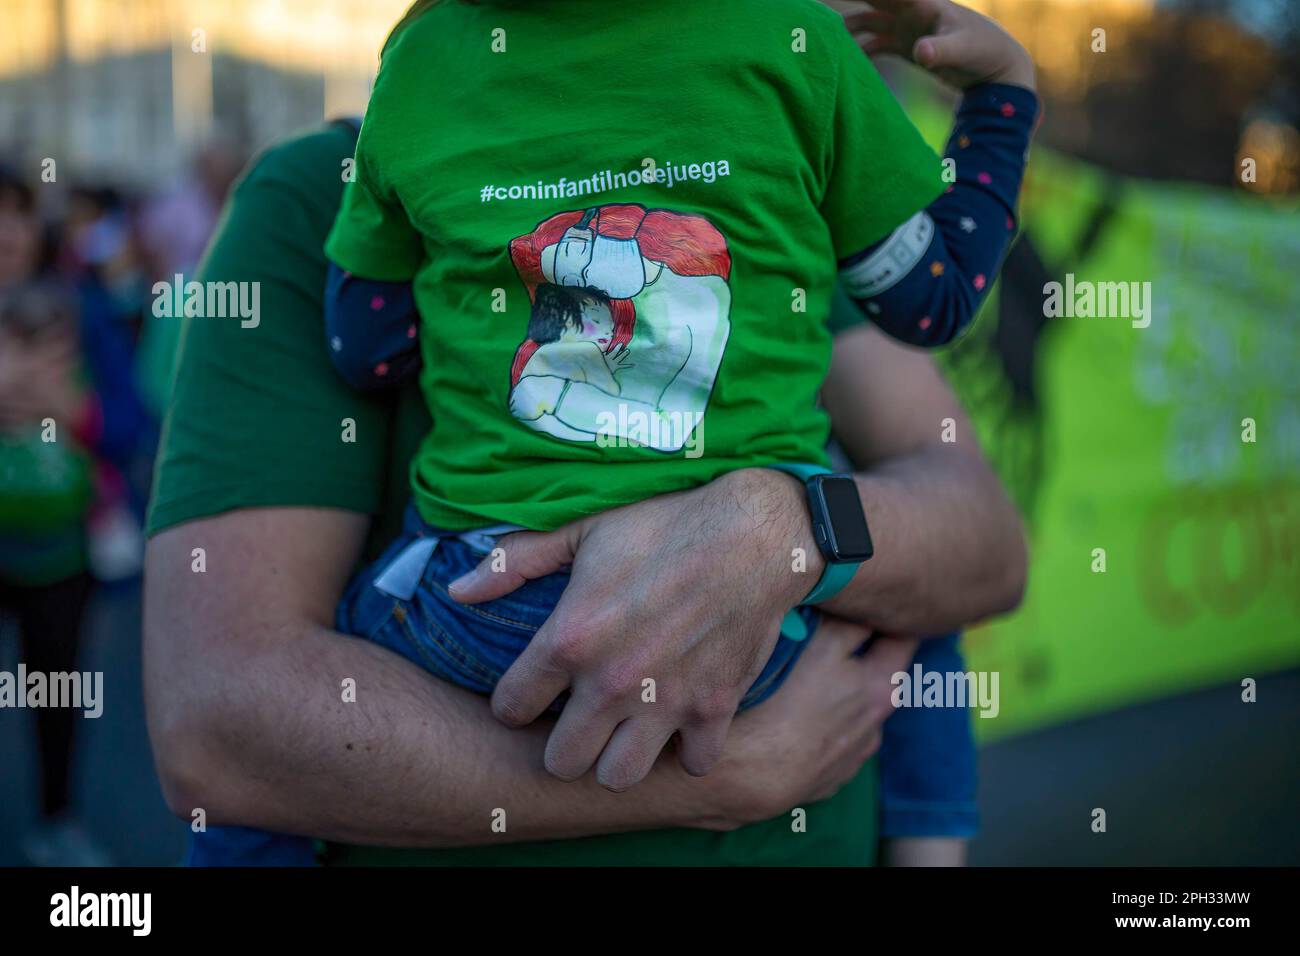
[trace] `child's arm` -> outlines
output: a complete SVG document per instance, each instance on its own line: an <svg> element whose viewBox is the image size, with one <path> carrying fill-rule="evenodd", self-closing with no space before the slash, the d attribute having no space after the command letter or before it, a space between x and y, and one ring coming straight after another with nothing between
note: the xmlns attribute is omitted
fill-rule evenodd
<svg viewBox="0 0 1300 956"><path fill-rule="evenodd" d="M357 142L352 173L324 249L330 264L325 293L326 347L336 367L350 384L361 389L388 387L407 380L419 368L418 331L419 318L413 299L412 282L425 258L424 237L410 220L398 190L384 173L392 166L391 151L402 142L401 113L393 100L391 71L399 67L386 52Z"/></svg>
<svg viewBox="0 0 1300 956"><path fill-rule="evenodd" d="M840 260L841 276L847 292L876 324L903 343L931 347L948 343L966 327L987 294L1015 229L1015 209L1030 137L1038 111L1033 66L1025 50L994 22L949 0L879 0L871 11L846 16L846 23L864 52L895 54L909 59L966 92L945 154L956 175L943 194L884 238Z"/></svg>
<svg viewBox="0 0 1300 956"><path fill-rule="evenodd" d="M968 325L988 293L1016 227L1016 203L1038 104L1034 94L1021 86L986 84L968 90L959 109L944 157L954 160L955 180L941 196L885 239L840 263L840 276L847 292L879 327L900 341L932 348L950 342Z"/></svg>
<svg viewBox="0 0 1300 956"><path fill-rule="evenodd" d="M356 389L372 390L400 385L411 378L421 366L417 335L419 318L414 302L411 283L362 279L348 273L330 262L325 299L325 319L328 348L333 363L345 380Z"/></svg>

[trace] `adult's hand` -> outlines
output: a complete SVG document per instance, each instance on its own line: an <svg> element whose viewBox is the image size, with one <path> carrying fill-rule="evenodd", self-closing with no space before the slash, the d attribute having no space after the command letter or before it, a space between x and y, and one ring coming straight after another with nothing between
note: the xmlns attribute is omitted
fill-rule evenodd
<svg viewBox="0 0 1300 956"><path fill-rule="evenodd" d="M791 808L831 797L855 776L880 745L882 723L893 713L891 675L908 669L919 645L918 638L881 636L860 656L853 656L867 633L862 626L828 616L783 687L760 706L737 716L723 759L710 777L719 776L730 801L721 829L763 820L788 812Z"/></svg>
<svg viewBox="0 0 1300 956"><path fill-rule="evenodd" d="M501 539L505 562L491 557L450 589L455 598L470 604L505 595L524 582L572 564L572 578L554 612L499 683L492 697L494 714L512 727L532 722L565 690L572 691L547 745L545 766L560 779L576 780L594 766L600 784L621 791L645 778L668 739L679 733L678 753L682 766L694 776L708 773L720 757L738 703L773 651L783 615L812 589L822 572L822 558L813 541L801 485L790 476L768 469L743 469L689 491L663 495L581 520L549 533L522 532ZM795 574L795 548L802 548L807 570ZM654 680L653 703L643 698L647 680Z"/></svg>

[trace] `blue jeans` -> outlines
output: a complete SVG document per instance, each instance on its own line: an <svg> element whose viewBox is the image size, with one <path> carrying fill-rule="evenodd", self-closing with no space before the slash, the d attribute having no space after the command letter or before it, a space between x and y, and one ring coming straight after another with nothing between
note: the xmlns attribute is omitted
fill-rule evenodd
<svg viewBox="0 0 1300 956"><path fill-rule="evenodd" d="M450 599L446 586L475 567L490 553L489 547L475 547L449 532L427 526L412 506L406 513L403 535L373 564L359 574L347 588L336 612L336 627L343 632L367 638L403 656L429 672L452 683L488 695L550 615L570 580L566 570L527 582L503 598L468 606ZM771 696L788 675L808 642L780 638L763 670L739 703L741 710L754 706ZM384 577L401 560L406 560L417 553L418 578L409 597L390 593L402 590L402 583ZM820 617L811 607L798 609L811 636ZM426 561L423 551L437 541ZM562 701L552 707L560 711Z"/></svg>
<svg viewBox="0 0 1300 956"><path fill-rule="evenodd" d="M550 615L568 583L569 572L559 572L527 583L505 597L475 605L463 605L449 598L446 585L478 565L491 549L471 546L456 535L424 524L413 507L407 509L402 536L351 581L336 611L336 629L382 645L446 681L487 695ZM213 827L192 836L187 866L309 866L315 864L315 845L311 838L269 833L247 827ZM774 693L791 671L808 642L781 638L763 669L740 703L741 710L757 705ZM811 639L820 617L812 608L799 609ZM562 709L562 698L551 709Z"/></svg>
<svg viewBox="0 0 1300 956"><path fill-rule="evenodd" d="M976 802L976 752L971 729L971 714L967 708L949 707L900 707L884 723L879 758L881 773L881 836L885 838L912 837L971 837L977 832L979 819ZM959 645L959 633L923 639L912 664L920 663L924 674L933 671L943 674L966 671Z"/></svg>

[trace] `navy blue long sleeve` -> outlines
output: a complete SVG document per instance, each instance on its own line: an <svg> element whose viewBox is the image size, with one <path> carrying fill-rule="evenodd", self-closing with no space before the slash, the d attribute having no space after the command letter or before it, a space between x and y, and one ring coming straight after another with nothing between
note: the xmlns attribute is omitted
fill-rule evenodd
<svg viewBox="0 0 1300 956"><path fill-rule="evenodd" d="M955 168L955 182L925 210L918 213L883 240L840 263L840 278L848 294L880 328L903 343L932 348L951 342L970 322L990 289L1016 228L1016 204L1038 106L1036 94L1019 86L986 84L968 89L959 108L945 154Z"/></svg>
<svg viewBox="0 0 1300 956"><path fill-rule="evenodd" d="M372 280L355 277L330 262L325 301L325 321L329 353L338 371L350 385L361 390L374 390L397 386L410 379L418 370L420 363L417 334L419 319L410 283Z"/></svg>

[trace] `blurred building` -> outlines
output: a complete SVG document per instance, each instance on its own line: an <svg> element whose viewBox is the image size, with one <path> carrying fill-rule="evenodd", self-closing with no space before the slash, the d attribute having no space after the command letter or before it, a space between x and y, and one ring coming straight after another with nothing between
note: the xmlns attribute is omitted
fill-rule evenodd
<svg viewBox="0 0 1300 956"><path fill-rule="evenodd" d="M170 178L212 137L250 149L322 118L363 111L385 34L409 5L409 0L0 0L0 148L34 171L48 155L71 167L72 176L106 178L128 185L146 185ZM1284 193L1300 189L1300 2L1280 0L966 0L1005 25L1033 53L1049 105L1040 141L1130 175L1233 184L1231 172L1248 155L1260 166L1254 182L1243 184L1259 192ZM15 144L22 144L28 154L14 157Z"/></svg>
<svg viewBox="0 0 1300 956"><path fill-rule="evenodd" d="M407 0L0 0L0 148L23 151L7 158L35 171L48 156L77 178L95 177L143 187L175 176L198 148L215 136L244 147L256 147L325 116L363 111L383 38L407 5Z"/></svg>

